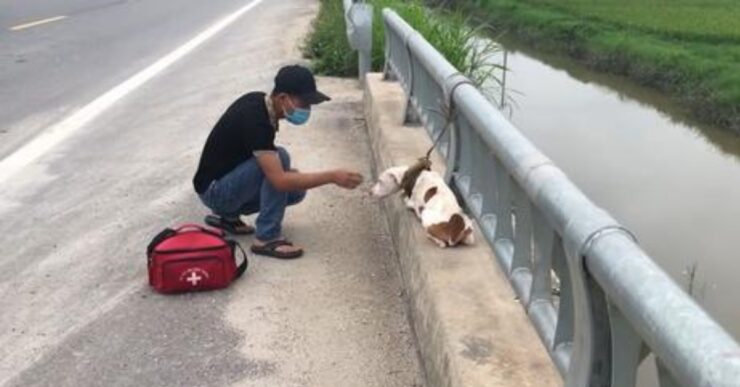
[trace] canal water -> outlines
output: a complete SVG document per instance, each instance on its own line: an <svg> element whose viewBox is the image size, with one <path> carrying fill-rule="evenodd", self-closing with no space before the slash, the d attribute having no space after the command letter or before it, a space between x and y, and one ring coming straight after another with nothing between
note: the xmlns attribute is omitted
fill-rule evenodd
<svg viewBox="0 0 740 387"><path fill-rule="evenodd" d="M517 127L542 151L556 163L593 202L609 211L617 220L635 232L644 250L685 289L691 285L694 298L736 338L740 339L740 305L733 295L740 295L740 136L724 129L699 124L689 119L687 114L661 94L635 84L624 78L593 72L566 58L532 51L511 42L504 42L507 53L506 99L514 100L502 108Z"/></svg>

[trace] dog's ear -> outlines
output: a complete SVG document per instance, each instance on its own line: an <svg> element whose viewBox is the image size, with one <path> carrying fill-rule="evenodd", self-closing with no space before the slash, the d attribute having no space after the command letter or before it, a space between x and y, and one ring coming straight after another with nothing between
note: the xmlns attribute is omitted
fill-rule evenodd
<svg viewBox="0 0 740 387"><path fill-rule="evenodd" d="M396 184L399 185L401 184L403 177L406 173L409 168L408 166L398 166L396 167L392 167L387 169L384 173L386 173L393 178Z"/></svg>
<svg viewBox="0 0 740 387"><path fill-rule="evenodd" d="M425 158L421 158L414 164L407 168L400 182L400 185L404 192L407 197L411 197L413 189L420 174L424 171L430 170L431 166L431 162Z"/></svg>

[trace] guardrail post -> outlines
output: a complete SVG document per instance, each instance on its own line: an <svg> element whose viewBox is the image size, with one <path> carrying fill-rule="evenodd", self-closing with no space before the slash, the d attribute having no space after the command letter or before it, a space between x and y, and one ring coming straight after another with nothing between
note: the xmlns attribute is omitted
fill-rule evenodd
<svg viewBox="0 0 740 387"><path fill-rule="evenodd" d="M603 210L594 206L587 208L582 205L563 211L563 204L559 199L560 195L572 189L569 183L551 184L547 188L549 193L541 192L538 203L554 212L562 211L566 213L563 233L564 243L573 293L575 334L573 351L569 371L566 377L566 386L612 386L613 376L613 351L612 324L610 320L609 306L605 292L588 271L585 263L586 257L594 243L606 236L616 233L622 233L632 236L630 232L620 225ZM576 199L579 195L586 202L585 196L572 190L571 198Z"/></svg>
<svg viewBox="0 0 740 387"><path fill-rule="evenodd" d="M612 345L613 360L612 371L612 385L631 387L636 385L638 369L641 363L649 353L649 349L644 345L642 340L636 331L632 327L619 309L610 304L609 307L609 312L612 335Z"/></svg>
<svg viewBox="0 0 740 387"><path fill-rule="evenodd" d="M572 280L571 284L573 292L575 333L572 356L570 362L570 368L565 378L565 385L571 387L581 387L612 386L612 341L606 296L594 279L583 270L583 257L575 255L571 252L567 252L569 263L569 273Z"/></svg>
<svg viewBox="0 0 740 387"><path fill-rule="evenodd" d="M345 19L347 28L348 39L352 48L358 52L358 74L361 81L364 80L366 74L371 71L372 65L372 40L373 10L373 6L364 2L353 2L350 0L344 0Z"/></svg>
<svg viewBox="0 0 740 387"><path fill-rule="evenodd" d="M393 71L392 67L390 63L391 51L391 44L389 40L392 36L388 27L384 24L384 42L385 40L384 49L384 57L383 76L383 80L390 81L396 81L398 80L396 76Z"/></svg>

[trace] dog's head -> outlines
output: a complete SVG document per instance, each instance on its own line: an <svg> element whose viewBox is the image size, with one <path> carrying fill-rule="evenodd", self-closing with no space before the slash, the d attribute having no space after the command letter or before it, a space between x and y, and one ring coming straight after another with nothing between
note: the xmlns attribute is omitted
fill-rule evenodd
<svg viewBox="0 0 740 387"><path fill-rule="evenodd" d="M432 225L427 228L428 235L442 247L453 246L457 245L461 243L470 245L474 243L474 238L472 222L465 214L456 214L451 216L449 221Z"/></svg>
<svg viewBox="0 0 740 387"><path fill-rule="evenodd" d="M409 168L406 166L398 166L396 167L392 167L386 170L379 175L378 180L371 190L372 195L376 197L382 198L399 191L401 187L401 182L405 173Z"/></svg>

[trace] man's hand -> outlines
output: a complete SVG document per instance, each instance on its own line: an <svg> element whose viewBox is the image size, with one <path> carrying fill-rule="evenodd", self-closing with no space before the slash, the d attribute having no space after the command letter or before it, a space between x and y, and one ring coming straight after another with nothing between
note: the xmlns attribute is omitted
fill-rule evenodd
<svg viewBox="0 0 740 387"><path fill-rule="evenodd" d="M353 189L360 185L363 181L363 176L359 173L343 170L338 170L333 172L333 180L334 184L346 189Z"/></svg>
<svg viewBox="0 0 740 387"><path fill-rule="evenodd" d="M283 167L277 152L261 152L255 156L259 165L268 180L278 191L285 192L305 190L332 183L344 188L353 189L357 187L363 180L362 175L353 172L342 170L327 171L315 173L302 173L295 171L284 171Z"/></svg>

